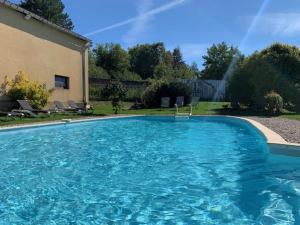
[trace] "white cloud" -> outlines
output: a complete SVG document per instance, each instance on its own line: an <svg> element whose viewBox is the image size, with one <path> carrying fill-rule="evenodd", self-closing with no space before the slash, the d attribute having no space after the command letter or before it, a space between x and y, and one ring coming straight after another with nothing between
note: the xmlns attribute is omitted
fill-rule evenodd
<svg viewBox="0 0 300 225"><path fill-rule="evenodd" d="M89 33L85 34L85 36L91 36L97 34L113 29L130 24L140 20L146 20L150 17L161 13L169 10L182 4L187 2L189 0L172 0L172 1L166 4L162 5L158 7L148 11L143 14L138 15L137 17L133 17L125 20L106 27L95 30Z"/></svg>
<svg viewBox="0 0 300 225"><path fill-rule="evenodd" d="M134 22L132 27L128 32L123 38L124 42L128 44L131 44L137 40L141 34L142 34L147 30L149 21L153 17L151 16L147 16L142 17L147 11L149 11L153 3L153 1L151 0L140 0L140 3L138 7L138 17L141 17L143 18L141 19L139 19Z"/></svg>
<svg viewBox="0 0 300 225"><path fill-rule="evenodd" d="M300 33L300 13L274 13L272 14L267 14L263 16L260 20L259 27L262 31L269 33L273 35L284 36L290 36L299 35Z"/></svg>

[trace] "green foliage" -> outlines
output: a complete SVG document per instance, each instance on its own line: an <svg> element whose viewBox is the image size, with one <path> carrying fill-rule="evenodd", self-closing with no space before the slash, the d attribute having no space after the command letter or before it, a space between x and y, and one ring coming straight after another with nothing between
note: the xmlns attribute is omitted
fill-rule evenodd
<svg viewBox="0 0 300 225"><path fill-rule="evenodd" d="M127 90L126 89L121 82L117 81L111 81L111 82L106 85L106 86L102 91L102 95L106 98L110 100L114 111L116 115L119 111L120 111L122 106L121 102L125 99Z"/></svg>
<svg viewBox="0 0 300 225"><path fill-rule="evenodd" d="M125 100L130 102L134 102L142 100L141 99L142 94L144 91L144 89L140 88L130 88L132 89L128 89L127 92Z"/></svg>
<svg viewBox="0 0 300 225"><path fill-rule="evenodd" d="M122 73L115 71L110 71L111 79L123 80L126 81L124 80L133 81L140 81L141 79L141 77L137 74L133 72L127 70Z"/></svg>
<svg viewBox="0 0 300 225"><path fill-rule="evenodd" d="M199 73L197 66L194 65L190 67L184 62L179 48L174 49L173 53L166 50L163 43L157 42L159 43L149 44L137 45L129 49L128 52L122 48L119 44L111 44L113 43L98 45L90 55L90 76L103 78L107 79L107 75L110 79L129 80L134 80L134 81L150 79L160 79L162 78L171 80L175 78L182 79L187 79L199 76Z"/></svg>
<svg viewBox="0 0 300 225"><path fill-rule="evenodd" d="M299 92L292 83L287 78L283 76L263 57L259 53L255 53L250 57L245 60L234 73L230 81L229 88L228 88L231 98L233 102L238 102L246 105L251 106L258 110L263 110L265 105L264 101L264 97L268 92L274 91L281 95L285 103L290 102L296 105L299 104Z"/></svg>
<svg viewBox="0 0 300 225"><path fill-rule="evenodd" d="M158 80L154 82L145 90L145 91L142 96L143 103L144 103L146 107L156 107L160 106L160 102L162 97L170 97L170 105L174 105L176 101L176 97L180 96L184 96L185 100L185 104L189 103L191 100L192 91L191 90L188 86L180 82L178 82L174 81L170 82L163 80Z"/></svg>
<svg viewBox="0 0 300 225"><path fill-rule="evenodd" d="M44 18L49 21L65 28L71 30L73 30L74 26L68 14L64 12L65 7L62 1L60 0L50 0L52 1L46 0L25 0L21 1L20 6L21 7Z"/></svg>
<svg viewBox="0 0 300 225"><path fill-rule="evenodd" d="M96 65L96 57L94 53L95 52L89 51L89 77L92 77L104 79L110 79L111 77L106 70L101 67Z"/></svg>
<svg viewBox="0 0 300 225"><path fill-rule="evenodd" d="M175 69L179 69L186 66L186 65L182 57L182 54L180 48L175 48L173 51L172 55L173 59L173 68Z"/></svg>
<svg viewBox="0 0 300 225"><path fill-rule="evenodd" d="M273 115L277 115L281 113L283 109L283 100L281 96L277 93L273 91L269 92L271 93L266 94L264 98L265 102L265 110L271 114Z"/></svg>
<svg viewBox="0 0 300 225"><path fill-rule="evenodd" d="M238 49L232 46L228 46L225 42L223 42L219 44L213 44L212 47L208 48L207 51L207 55L203 56L204 63L203 64L204 68L202 72L202 78L207 79L211 79L222 80L225 75L226 74L229 78L235 69L237 67L236 66L240 64L244 57L243 56Z"/></svg>
<svg viewBox="0 0 300 225"><path fill-rule="evenodd" d="M117 72L122 73L128 69L129 67L129 56L127 52L128 51L123 50L120 44L116 44L108 43L106 44L98 45L94 51L96 56L96 65L101 67L103 68L110 73L110 71L114 71Z"/></svg>
<svg viewBox="0 0 300 225"><path fill-rule="evenodd" d="M160 79L161 80L157 80L153 81L151 85L147 87L143 94L142 95L142 100L145 106L148 107L156 107L160 105L161 97L166 97L164 96L160 96L160 90L162 87L162 86L167 84L168 83L164 80Z"/></svg>
<svg viewBox="0 0 300 225"><path fill-rule="evenodd" d="M294 83L300 85L300 51L298 47L284 44L276 43L261 51L260 55L282 75L280 76L285 76L286 78L290 80Z"/></svg>
<svg viewBox="0 0 300 225"><path fill-rule="evenodd" d="M131 70L138 74L143 78L141 79L153 78L154 76L154 71L156 66L164 62L165 54L166 52L164 44L159 42L160 43L148 44L138 45L134 47L129 49L130 61L131 66Z"/></svg>
<svg viewBox="0 0 300 225"><path fill-rule="evenodd" d="M174 72L173 68L163 63L161 63L156 66L155 65L154 72L154 78L156 79L160 79L165 78L163 79L168 79L168 80L173 78Z"/></svg>
<svg viewBox="0 0 300 225"><path fill-rule="evenodd" d="M33 108L38 109L40 109L47 105L48 101L49 98L52 92L52 90L48 90L45 85L41 85L36 81L30 82L26 73L22 71L20 71L15 77L15 78L11 80L7 79L7 77L5 78L5 82L1 85L2 93L3 93L11 99L16 101L17 100L29 100L29 101Z"/></svg>

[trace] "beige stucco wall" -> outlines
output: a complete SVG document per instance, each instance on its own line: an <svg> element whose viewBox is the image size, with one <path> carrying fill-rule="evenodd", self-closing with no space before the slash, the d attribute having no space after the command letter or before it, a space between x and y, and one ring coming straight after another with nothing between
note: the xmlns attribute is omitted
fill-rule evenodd
<svg viewBox="0 0 300 225"><path fill-rule="evenodd" d="M70 77L70 89L66 90L62 89L55 89L50 101L56 100L60 100L65 102L71 99L80 102L84 101L83 72L85 72L86 95L88 99L88 50L84 50L87 43L69 34L62 32L34 19L26 20L23 14L0 4L0 83L2 83L5 75L11 78L19 71L22 70L29 74L29 78L46 84L47 88L55 88L55 74ZM84 71L83 67L83 62L86 67ZM83 60L83 54L85 58Z"/></svg>

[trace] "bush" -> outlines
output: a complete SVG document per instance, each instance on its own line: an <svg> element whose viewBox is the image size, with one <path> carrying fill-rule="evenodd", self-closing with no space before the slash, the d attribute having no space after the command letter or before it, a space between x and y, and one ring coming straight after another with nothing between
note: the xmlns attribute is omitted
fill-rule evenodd
<svg viewBox="0 0 300 225"><path fill-rule="evenodd" d="M149 86L146 89L143 93L142 96L142 100L145 106L148 107L154 107L160 105L160 101L159 90L160 90L162 86L166 81L160 80L156 80Z"/></svg>
<svg viewBox="0 0 300 225"><path fill-rule="evenodd" d="M16 101L17 100L28 100L32 106L32 107L36 109L40 109L47 105L48 101L49 98L53 90L48 90L45 85L41 85L36 81L30 82L26 73L22 71L20 71L15 77L15 78L11 80L7 79L7 77L5 78L5 82L3 83L1 88L3 93L11 99Z"/></svg>
<svg viewBox="0 0 300 225"><path fill-rule="evenodd" d="M265 99L265 110L271 114L273 115L277 115L281 113L283 109L283 100L281 96L277 93L273 91L264 96L266 97L263 98Z"/></svg>
<svg viewBox="0 0 300 225"><path fill-rule="evenodd" d="M191 90L186 84L176 81L169 82L161 80L158 80L150 85L145 91L143 94L142 99L145 106L150 107L158 107L160 106L160 102L162 97L170 97L170 102L171 106L175 104L176 100L176 97L180 96L184 96L184 100L185 104L186 104L190 103L192 94Z"/></svg>
<svg viewBox="0 0 300 225"><path fill-rule="evenodd" d="M102 96L110 100L114 111L116 115L120 110L122 105L121 102L125 99L127 90L125 88L121 82L117 81L110 81L102 91Z"/></svg>

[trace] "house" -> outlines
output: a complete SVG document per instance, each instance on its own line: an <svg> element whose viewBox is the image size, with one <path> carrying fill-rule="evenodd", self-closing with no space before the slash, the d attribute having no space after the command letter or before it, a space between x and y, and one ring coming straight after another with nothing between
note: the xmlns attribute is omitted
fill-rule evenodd
<svg viewBox="0 0 300 225"><path fill-rule="evenodd" d="M78 102L88 102L88 50L90 43L88 39L76 33L63 28L52 23L44 19L5 0L0 0L0 84L3 82L6 75L10 78L14 77L18 71L24 71L30 75L29 80L36 80L45 85L49 89L55 89L49 101L60 100L65 102L72 99Z"/></svg>

